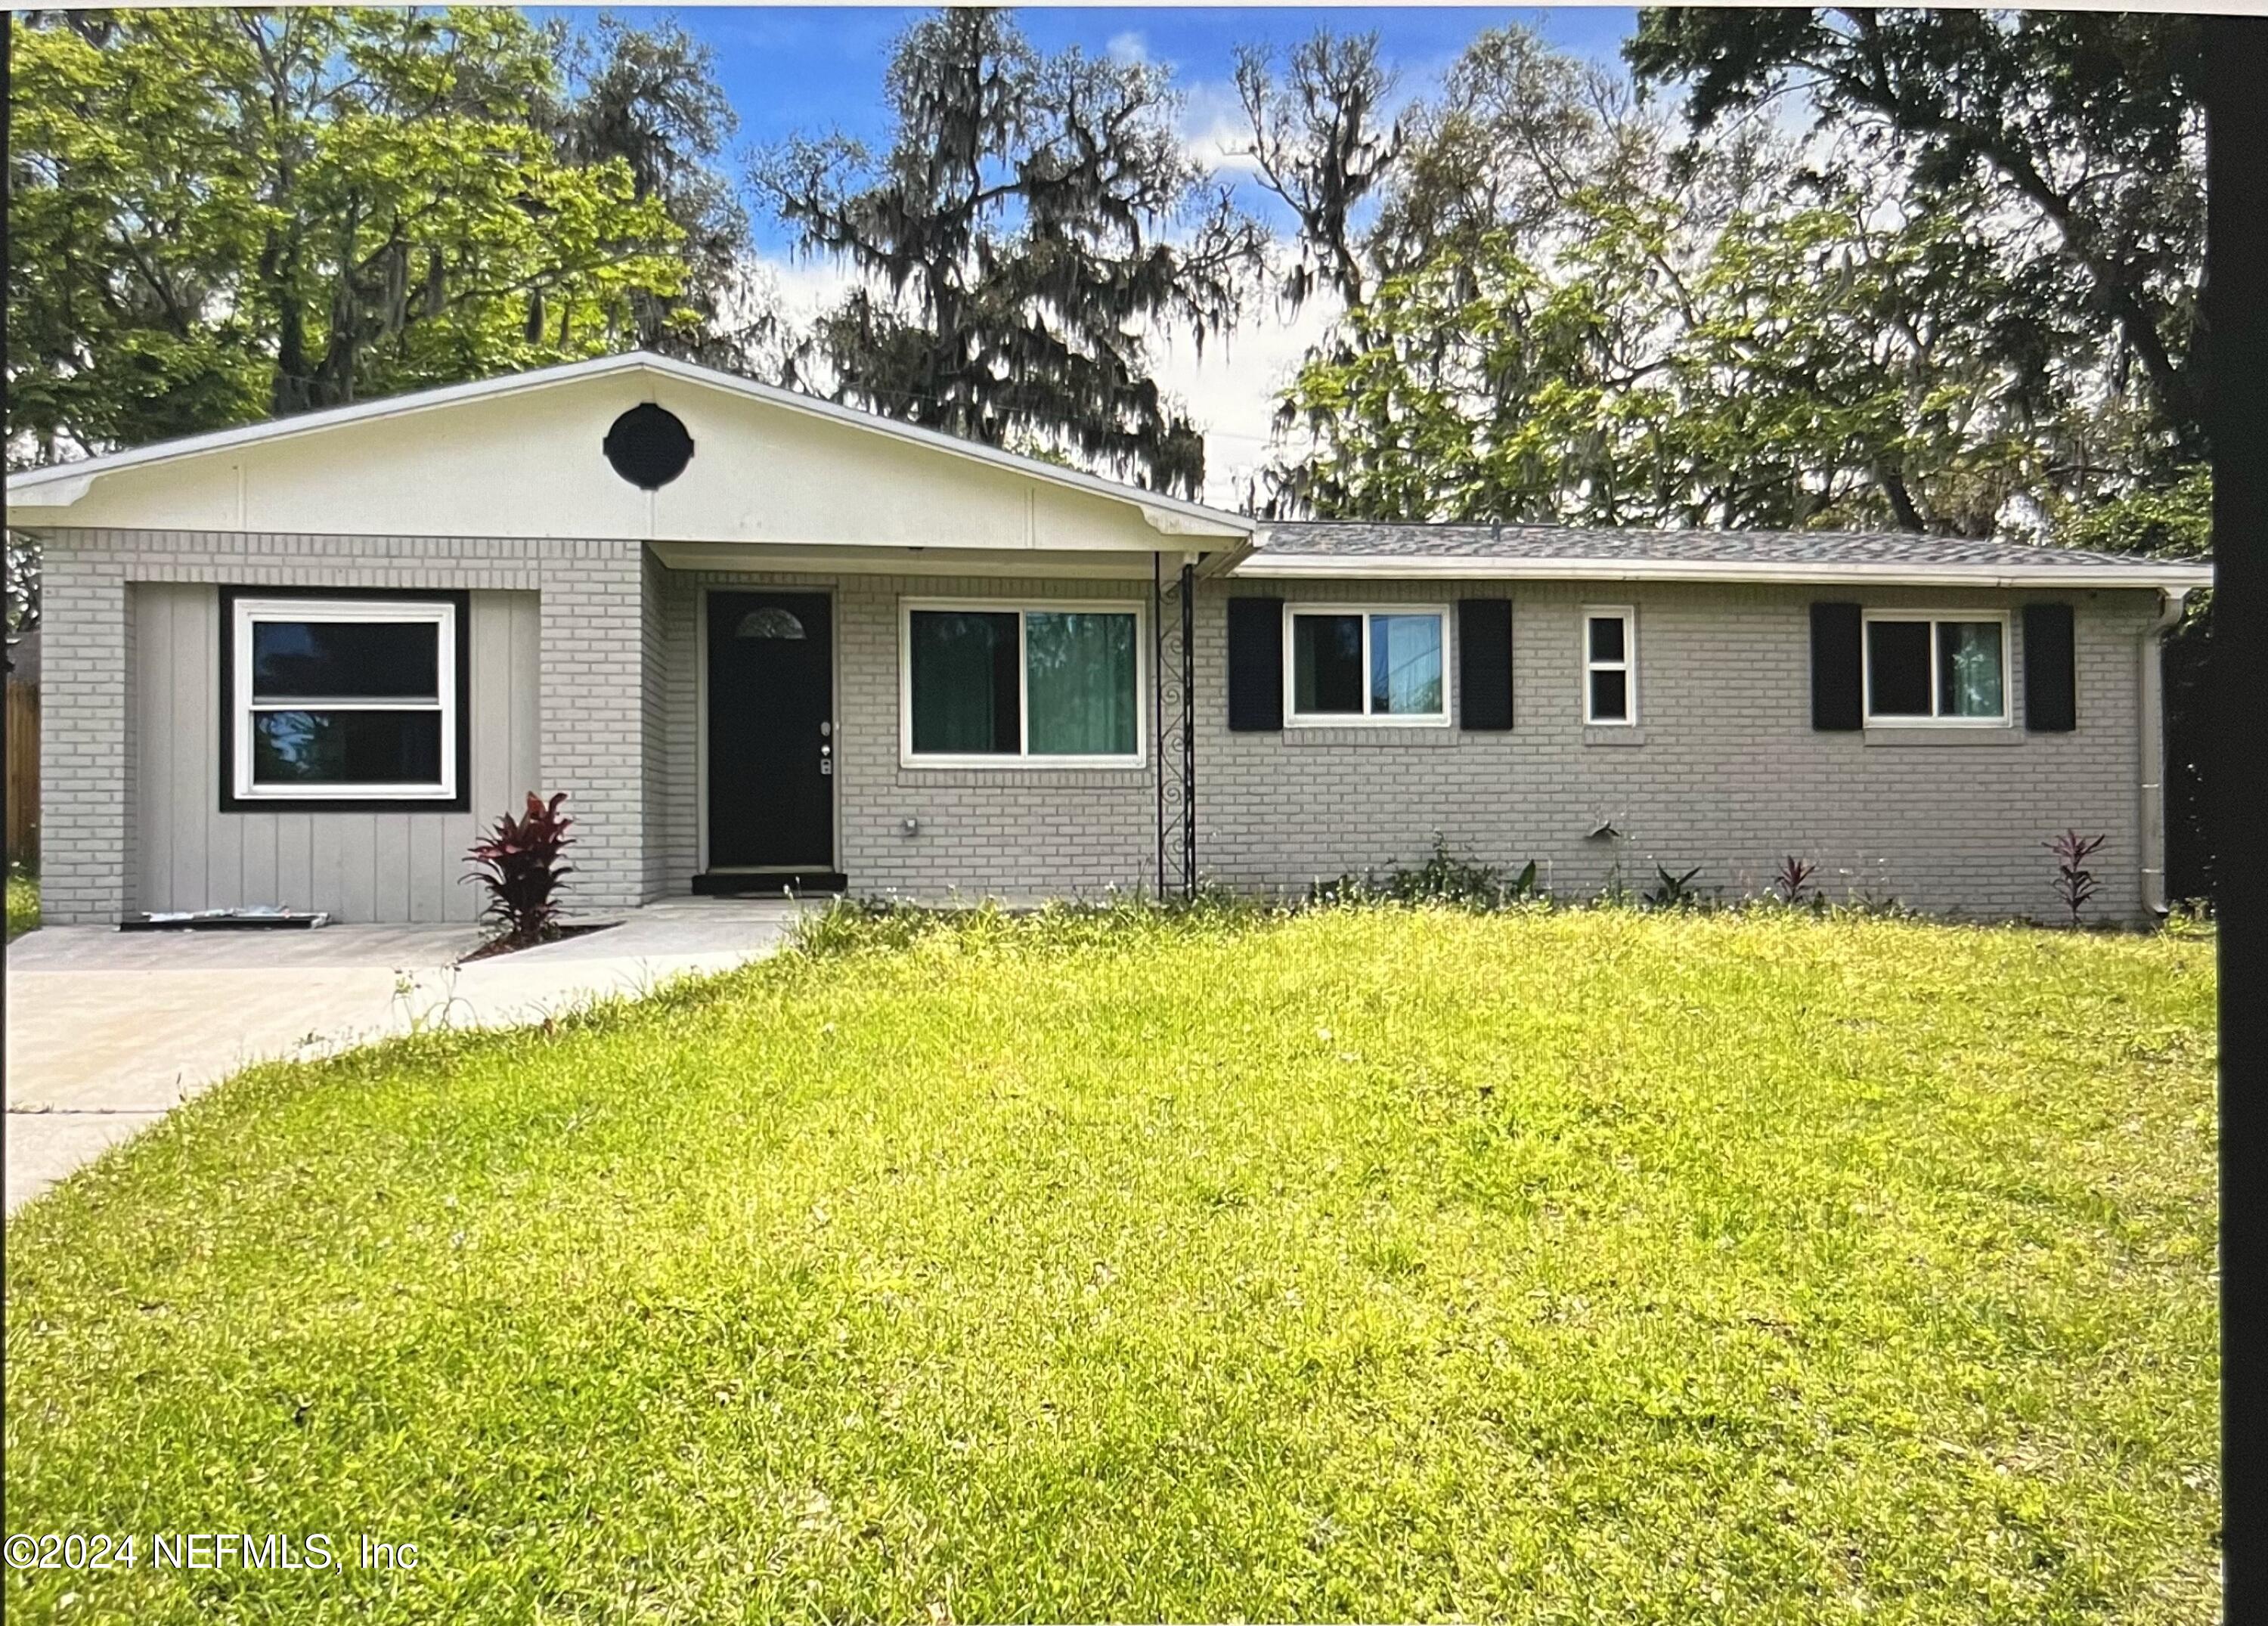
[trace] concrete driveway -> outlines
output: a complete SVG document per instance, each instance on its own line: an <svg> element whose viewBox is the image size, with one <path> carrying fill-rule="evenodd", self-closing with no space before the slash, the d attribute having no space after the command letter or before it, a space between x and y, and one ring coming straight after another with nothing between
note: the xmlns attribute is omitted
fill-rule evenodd
<svg viewBox="0 0 2268 1626"><path fill-rule="evenodd" d="M471 926L334 926L308 930L123 933L104 927L43 927L7 945L5 1206L9 1213L106 1149L149 1126L174 1106L254 1061L321 1056L372 1041L432 1026L500 1026L537 1021L609 995L639 996L679 975L724 970L777 949L805 905L773 900L674 900L628 913L612 928L540 948L455 966L481 939Z"/></svg>

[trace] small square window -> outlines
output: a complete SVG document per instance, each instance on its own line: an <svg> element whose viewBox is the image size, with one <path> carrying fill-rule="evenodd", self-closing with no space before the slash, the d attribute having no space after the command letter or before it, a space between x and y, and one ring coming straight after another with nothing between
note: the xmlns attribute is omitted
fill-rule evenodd
<svg viewBox="0 0 2268 1626"><path fill-rule="evenodd" d="M1636 715L1634 610L1628 607L1587 607L1583 613L1583 688L1584 721L1587 725L1625 726L1634 723Z"/></svg>

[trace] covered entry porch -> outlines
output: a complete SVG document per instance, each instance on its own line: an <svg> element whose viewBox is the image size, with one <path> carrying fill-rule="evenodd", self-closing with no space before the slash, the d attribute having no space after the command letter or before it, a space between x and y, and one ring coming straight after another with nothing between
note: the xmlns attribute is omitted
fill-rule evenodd
<svg viewBox="0 0 2268 1626"><path fill-rule="evenodd" d="M648 585L664 634L659 802L664 891L736 895L839 892L924 901L1181 891L1195 882L1194 600L1208 560L1193 548L1042 561L973 550L887 558L798 557L790 569L753 569L747 552L661 542Z"/></svg>

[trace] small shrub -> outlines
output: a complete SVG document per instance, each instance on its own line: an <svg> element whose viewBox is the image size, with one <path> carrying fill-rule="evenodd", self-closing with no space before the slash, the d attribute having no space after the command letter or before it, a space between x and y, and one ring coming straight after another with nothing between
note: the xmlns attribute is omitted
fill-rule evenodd
<svg viewBox="0 0 2268 1626"><path fill-rule="evenodd" d="M559 860L572 839L567 834L574 820L558 811L567 793L556 793L547 803L530 791L523 817L501 816L488 836L474 844L466 860L475 872L460 879L485 886L490 899L482 916L500 924L500 940L516 947L548 940L557 935L560 909L556 895L564 878L574 870Z"/></svg>
<svg viewBox="0 0 2268 1626"><path fill-rule="evenodd" d="M1700 872L1701 866L1695 866L1681 875L1673 875L1667 868L1656 864L1657 885L1643 896L1647 906L1657 908L1688 908L1698 900L1691 883Z"/></svg>
<svg viewBox="0 0 2268 1626"><path fill-rule="evenodd" d="M1780 901L1793 908L1802 901L1816 866L1790 855L1784 858L1773 884Z"/></svg>
<svg viewBox="0 0 2268 1626"><path fill-rule="evenodd" d="M1437 834L1432 857L1419 867L1391 869L1381 879L1366 872L1361 877L1350 873L1311 887L1309 901L1321 904L1388 901L1404 903L1440 902L1486 911L1537 897L1537 864L1532 860L1508 879L1500 867L1457 857Z"/></svg>
<svg viewBox="0 0 2268 1626"><path fill-rule="evenodd" d="M2082 836L2074 829L2070 829L2043 845L2057 857L2058 866L2055 891L2068 912L2071 926L2080 925L2083 909L2099 887L2098 878L2085 866L2088 859L2107 842L2107 835Z"/></svg>
<svg viewBox="0 0 2268 1626"><path fill-rule="evenodd" d="M871 946L905 947L938 923L938 911L892 899L841 896L829 901L823 908L801 914L790 929L789 942L799 951L815 959L848 954Z"/></svg>

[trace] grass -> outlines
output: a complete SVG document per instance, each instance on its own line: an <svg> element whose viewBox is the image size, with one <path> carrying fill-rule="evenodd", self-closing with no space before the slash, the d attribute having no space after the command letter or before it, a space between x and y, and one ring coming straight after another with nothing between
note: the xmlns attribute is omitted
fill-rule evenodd
<svg viewBox="0 0 2268 1626"><path fill-rule="evenodd" d="M2211 1622L2218 1608L2211 946L2206 942L1841 918L1332 909L1297 916L831 925L813 951L545 1032L416 1039L331 1062L244 1074L28 1209L9 1233L5 1490L11 1530L317 1532L417 1543L414 1572L153 1571L5 1576L11 1621L435 1621L1484 1617L1516 1621Z"/></svg>
<svg viewBox="0 0 2268 1626"><path fill-rule="evenodd" d="M40 901L37 878L11 865L6 874L6 937L9 941L40 924Z"/></svg>

